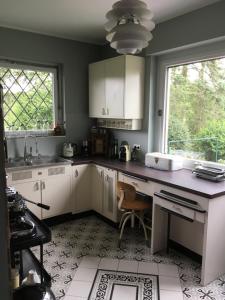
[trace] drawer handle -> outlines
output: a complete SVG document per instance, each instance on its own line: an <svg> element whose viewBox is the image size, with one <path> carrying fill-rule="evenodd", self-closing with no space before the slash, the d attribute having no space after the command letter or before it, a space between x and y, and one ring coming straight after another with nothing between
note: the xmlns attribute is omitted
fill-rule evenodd
<svg viewBox="0 0 225 300"><path fill-rule="evenodd" d="M138 187L138 183L134 182L130 182L135 186Z"/></svg>
<svg viewBox="0 0 225 300"><path fill-rule="evenodd" d="M75 178L78 177L79 173L78 174L78 170L75 170Z"/></svg>
<svg viewBox="0 0 225 300"><path fill-rule="evenodd" d="M180 207L173 205L172 208L177 211L181 213L183 213L183 211Z"/></svg>

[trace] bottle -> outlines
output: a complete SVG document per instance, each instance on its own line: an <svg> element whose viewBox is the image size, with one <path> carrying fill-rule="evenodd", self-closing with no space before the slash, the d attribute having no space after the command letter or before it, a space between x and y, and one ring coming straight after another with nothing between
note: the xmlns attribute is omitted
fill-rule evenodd
<svg viewBox="0 0 225 300"><path fill-rule="evenodd" d="M133 161L137 161L137 150L135 145L133 149L132 148L131 159Z"/></svg>
<svg viewBox="0 0 225 300"><path fill-rule="evenodd" d="M113 145L112 158L114 159L118 159L118 140L116 139L114 139Z"/></svg>

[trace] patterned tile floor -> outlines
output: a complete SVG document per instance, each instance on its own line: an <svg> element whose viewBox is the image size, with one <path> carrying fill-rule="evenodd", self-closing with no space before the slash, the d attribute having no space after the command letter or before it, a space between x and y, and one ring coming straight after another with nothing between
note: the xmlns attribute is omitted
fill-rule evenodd
<svg viewBox="0 0 225 300"><path fill-rule="evenodd" d="M178 266L180 279L181 281L184 299L197 300L225 300L225 275L211 283L205 287L200 287L200 265L189 258L181 254L171 250L169 254L161 253L154 255L150 255L150 249L145 246L143 235L141 230L133 230L128 227L124 234L124 239L120 249L117 247L118 237L118 230L112 227L100 219L94 216L90 216L77 220L72 221L52 227L52 241L44 246L44 264L47 271L51 274L52 280L52 288L56 296L57 300L63 299L75 275L82 258L86 256L107 257L112 258L160 263L167 264L174 264ZM34 249L36 255L38 255L38 249Z"/></svg>

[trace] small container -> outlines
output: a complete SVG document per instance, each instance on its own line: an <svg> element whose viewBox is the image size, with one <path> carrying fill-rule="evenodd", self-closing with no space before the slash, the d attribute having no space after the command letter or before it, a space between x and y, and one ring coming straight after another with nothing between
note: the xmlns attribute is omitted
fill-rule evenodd
<svg viewBox="0 0 225 300"><path fill-rule="evenodd" d="M11 270L11 283L12 289L15 289L19 287L20 285L20 278L18 269L14 269L16 268L12 269Z"/></svg>

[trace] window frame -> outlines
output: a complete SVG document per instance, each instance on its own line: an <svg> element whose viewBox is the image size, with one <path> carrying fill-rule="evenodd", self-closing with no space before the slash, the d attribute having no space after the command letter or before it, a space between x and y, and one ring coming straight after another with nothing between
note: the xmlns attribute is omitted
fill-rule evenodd
<svg viewBox="0 0 225 300"><path fill-rule="evenodd" d="M155 119L155 125L154 148L157 151L164 153L166 153L167 149L167 140L168 138L167 133L169 112L168 105L167 97L168 83L168 71L169 67L177 66L207 60L225 57L225 41L221 41L204 45L192 47L183 50L175 51L171 53L165 54L158 56L157 75L156 92ZM225 165L219 163L208 161L204 161L193 159L184 158L184 167L189 168L193 168L196 163L200 162L205 165L212 166L224 167Z"/></svg>
<svg viewBox="0 0 225 300"><path fill-rule="evenodd" d="M0 67L11 69L29 70L34 71L42 71L52 73L54 77L53 84L54 85L53 90L53 116L54 124L58 123L64 123L64 115L62 95L62 83L60 82L62 77L61 73L63 68L59 65L50 65L38 64L30 62L21 62L9 60L0 59ZM45 136L49 136L53 135L55 129L48 130L39 129L35 130L25 130L5 131L5 135L7 138L24 137L28 135Z"/></svg>

